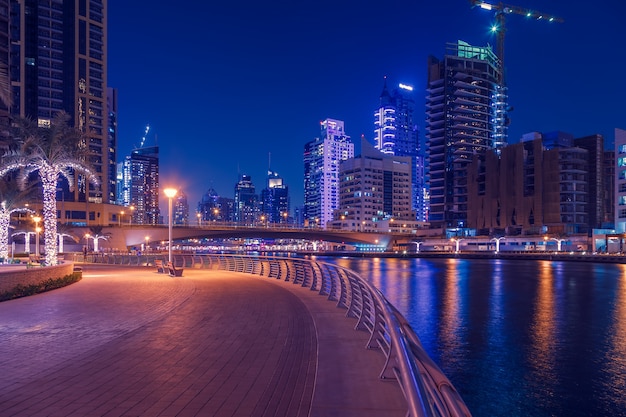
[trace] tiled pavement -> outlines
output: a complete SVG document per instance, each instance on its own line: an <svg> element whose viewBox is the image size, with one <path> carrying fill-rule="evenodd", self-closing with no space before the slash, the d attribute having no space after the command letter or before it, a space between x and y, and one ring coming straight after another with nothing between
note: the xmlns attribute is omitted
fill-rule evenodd
<svg viewBox="0 0 626 417"><path fill-rule="evenodd" d="M395 416L405 415L406 408L398 383L377 379L385 360L380 352L364 349L368 334L353 330L355 321L345 317L345 311L314 292L282 281L244 274L219 271L185 270L183 278L171 278L152 269L86 265L81 282L51 292L0 303L0 416Z"/></svg>

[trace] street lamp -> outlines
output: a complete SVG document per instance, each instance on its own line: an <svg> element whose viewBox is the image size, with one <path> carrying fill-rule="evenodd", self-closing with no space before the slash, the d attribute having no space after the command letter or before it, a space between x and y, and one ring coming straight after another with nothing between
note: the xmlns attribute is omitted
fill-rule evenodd
<svg viewBox="0 0 626 417"><path fill-rule="evenodd" d="M124 215L124 211L122 210L120 213L118 220L118 226L122 227L121 226L121 223L123 215Z"/></svg>
<svg viewBox="0 0 626 417"><path fill-rule="evenodd" d="M455 253L458 253L460 250L460 242L465 239L459 238L451 238L451 241L456 243L456 246Z"/></svg>
<svg viewBox="0 0 626 417"><path fill-rule="evenodd" d="M177 190L172 188L167 188L163 190L165 194L168 199L168 260L171 264L172 260L172 227L173 223L172 218L172 199L177 195Z"/></svg>
<svg viewBox="0 0 626 417"><path fill-rule="evenodd" d="M198 225L200 228L201 224L201 218L202 214L199 212L195 215L197 216Z"/></svg>
<svg viewBox="0 0 626 417"><path fill-rule="evenodd" d="M500 240L505 239L505 237L503 236L499 237L495 237L490 240L497 242L496 243L496 248L495 252L496 254L499 253L500 249Z"/></svg>
<svg viewBox="0 0 626 417"><path fill-rule="evenodd" d="M147 252L150 250L148 250L149 248L149 242L150 238L149 236L145 236L145 246L144 250Z"/></svg>
<svg viewBox="0 0 626 417"><path fill-rule="evenodd" d="M39 222L43 219L39 216L33 216L32 220L35 222L36 240L35 256L39 257L39 233L41 232L41 228L39 226Z"/></svg>
<svg viewBox="0 0 626 417"><path fill-rule="evenodd" d="M564 242L568 240L568 239L553 238L549 238L546 236L544 236L544 240L546 243L547 246L547 241L548 239L553 240L557 242L557 251L560 252L562 248L562 242ZM546 248L547 250L547 247Z"/></svg>
<svg viewBox="0 0 626 417"><path fill-rule="evenodd" d="M132 225L132 219L134 212L135 208L134 206L130 206L129 208L131 211L130 210L129 221L129 226Z"/></svg>

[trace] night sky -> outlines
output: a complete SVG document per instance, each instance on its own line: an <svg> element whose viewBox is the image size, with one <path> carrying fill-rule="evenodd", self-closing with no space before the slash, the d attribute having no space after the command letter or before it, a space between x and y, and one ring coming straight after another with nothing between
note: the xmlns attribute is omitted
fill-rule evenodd
<svg viewBox="0 0 626 417"><path fill-rule="evenodd" d="M268 164L283 177L290 189L292 208L303 203L303 144L320 135L319 122L326 118L344 119L346 130L357 146L361 135L373 138L373 117L386 74L390 87L400 82L413 85L418 117L417 122L423 136L425 121L426 62L429 55L443 58L446 43L464 40L475 46L496 45L489 28L494 20L492 12L470 7L468 0L412 1L356 1L350 0L282 1L216 0L174 3L156 0L110 0L108 34L108 85L118 89L119 160L140 145L146 123L152 127L144 145L159 145L161 186L179 186L187 194L192 217L201 196L211 187L223 196L232 198L239 173L251 175L258 194L264 186ZM565 23L550 23L509 14L507 20L505 63L512 111L509 142L517 142L522 134L532 131L565 131L578 137L600 132L612 144L615 127L626 129L626 24L626 2L619 0L598 0L591 2L573 2L569 0L510 0L512 5L531 8L563 18Z"/></svg>

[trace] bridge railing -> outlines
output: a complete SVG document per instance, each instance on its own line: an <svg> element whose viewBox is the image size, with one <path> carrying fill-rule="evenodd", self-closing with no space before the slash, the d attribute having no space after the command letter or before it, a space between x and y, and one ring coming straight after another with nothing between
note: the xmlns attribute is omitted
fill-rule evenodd
<svg viewBox="0 0 626 417"><path fill-rule="evenodd" d="M200 269L216 269L253 274L283 280L316 291L346 310L346 316L356 319L355 329L367 331L370 336L365 348L381 350L385 357L385 364L380 374L382 379L396 379L407 401L408 415L416 417L455 416L471 416L470 412L452 384L424 350L418 337L402 314L390 303L378 289L353 271L336 265L308 259L215 254L201 255L177 255L172 259L177 267ZM167 260L167 255L128 255L98 254L88 256L86 261L91 262L124 265L153 266L156 259Z"/></svg>

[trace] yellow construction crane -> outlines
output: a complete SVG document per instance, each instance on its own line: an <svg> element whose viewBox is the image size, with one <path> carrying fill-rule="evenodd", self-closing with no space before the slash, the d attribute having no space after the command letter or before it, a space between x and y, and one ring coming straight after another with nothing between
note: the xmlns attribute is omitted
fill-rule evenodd
<svg viewBox="0 0 626 417"><path fill-rule="evenodd" d="M491 31L497 35L496 54L500 60L503 70L504 68L504 48L505 26L505 17L509 14L516 14L525 16L530 19L543 20L550 22L557 22L562 23L563 19L555 16L529 9L505 4L501 2L495 4L486 2L481 0L469 0L472 7L479 7L482 9L495 12L496 23L492 26Z"/></svg>

